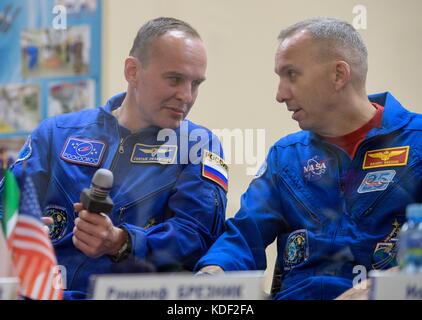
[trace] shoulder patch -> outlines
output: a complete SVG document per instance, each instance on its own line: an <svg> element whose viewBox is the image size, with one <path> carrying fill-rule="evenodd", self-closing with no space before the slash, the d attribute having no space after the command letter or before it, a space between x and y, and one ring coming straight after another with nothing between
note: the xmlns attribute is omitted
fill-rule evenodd
<svg viewBox="0 0 422 320"><path fill-rule="evenodd" d="M259 178L266 172L267 168L267 160L265 160L260 167L254 177L254 179L258 179Z"/></svg>
<svg viewBox="0 0 422 320"><path fill-rule="evenodd" d="M103 157L105 152L106 147L105 143L96 140L84 139L79 138L69 137L65 143L60 157L64 160L71 163L96 167L100 166Z"/></svg>
<svg viewBox="0 0 422 320"><path fill-rule="evenodd" d="M222 158L215 154L205 149L204 152L202 162L202 176L216 183L220 186L227 192L228 190L228 167Z"/></svg>
<svg viewBox="0 0 422 320"><path fill-rule="evenodd" d="M15 164L20 162L28 160L32 154L32 143L31 136L28 136L28 137L26 141L19 154L18 153L18 158L16 159Z"/></svg>

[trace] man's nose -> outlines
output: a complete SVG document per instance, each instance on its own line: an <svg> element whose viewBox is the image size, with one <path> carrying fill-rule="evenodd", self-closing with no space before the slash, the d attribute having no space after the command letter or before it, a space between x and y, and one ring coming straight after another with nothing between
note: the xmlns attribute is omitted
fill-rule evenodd
<svg viewBox="0 0 422 320"><path fill-rule="evenodd" d="M185 83L180 85L177 92L177 98L185 103L189 103L191 102L193 98L192 87L190 83L189 82L185 82Z"/></svg>
<svg viewBox="0 0 422 320"><path fill-rule="evenodd" d="M290 99L291 95L291 92L289 87L281 80L280 79L279 85L277 90L276 99L279 103L283 103L287 101L286 100Z"/></svg>

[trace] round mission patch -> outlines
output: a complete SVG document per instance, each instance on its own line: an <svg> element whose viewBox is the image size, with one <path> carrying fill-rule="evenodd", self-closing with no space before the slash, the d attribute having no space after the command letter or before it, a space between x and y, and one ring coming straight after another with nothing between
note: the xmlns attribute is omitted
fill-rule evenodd
<svg viewBox="0 0 422 320"><path fill-rule="evenodd" d="M49 234L52 241L57 241L61 239L64 235L66 231L68 220L66 210L65 208L52 205L54 206L48 206L44 212L44 216L53 218L54 222L50 225L48 226L49 228Z"/></svg>

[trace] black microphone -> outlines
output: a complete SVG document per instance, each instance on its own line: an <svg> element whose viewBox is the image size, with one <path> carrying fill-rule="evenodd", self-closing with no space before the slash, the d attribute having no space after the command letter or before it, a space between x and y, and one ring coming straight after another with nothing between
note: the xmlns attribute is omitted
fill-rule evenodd
<svg viewBox="0 0 422 320"><path fill-rule="evenodd" d="M80 196L80 201L85 209L90 212L97 213L102 212L106 214L109 214L113 208L114 204L112 200L109 196L109 192L112 187L113 183L113 173L106 169L101 168L96 171L92 179L91 188L84 188Z"/></svg>

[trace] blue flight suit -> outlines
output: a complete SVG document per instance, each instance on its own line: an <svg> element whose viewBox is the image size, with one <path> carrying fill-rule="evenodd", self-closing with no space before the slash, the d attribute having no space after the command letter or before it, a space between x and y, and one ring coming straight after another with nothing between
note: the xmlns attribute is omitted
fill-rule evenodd
<svg viewBox="0 0 422 320"><path fill-rule="evenodd" d="M66 268L67 288L65 298L83 298L87 291L90 275L111 273L124 270L108 256L90 258L76 248L72 242L75 214L72 204L79 201L82 188L89 188L94 174L99 167L113 171L114 185L110 192L114 207L110 215L113 224L126 230L129 234L133 257L145 265L145 270L156 271L192 270L198 260L223 231L226 205L227 174L215 179L216 174L210 176L204 166L203 154L213 152L213 158L223 157L220 142L210 131L185 120L177 130L150 127L133 134L119 125L111 111L120 106L126 94L119 94L108 101L104 107L46 119L30 136L13 168L14 175L29 174L36 186L41 207L45 216L51 216L54 220L50 233L59 263ZM213 164L221 169L224 164L217 164Z"/></svg>
<svg viewBox="0 0 422 320"><path fill-rule="evenodd" d="M274 299L332 299L352 287L353 279L361 274L362 270L386 269L396 265L397 237L399 230L405 219L405 211L408 204L422 201L422 116L408 111L389 93L370 95L370 100L385 107L381 127L372 129L358 148L353 159L342 149L325 141L312 132L302 131L284 137L272 146L265 162L241 199L241 207L237 214L226 222L227 229L195 267L196 271L207 265L218 265L227 271L242 270L262 270L266 268L265 248L277 238L277 266L280 270L281 289L273 295Z"/></svg>

